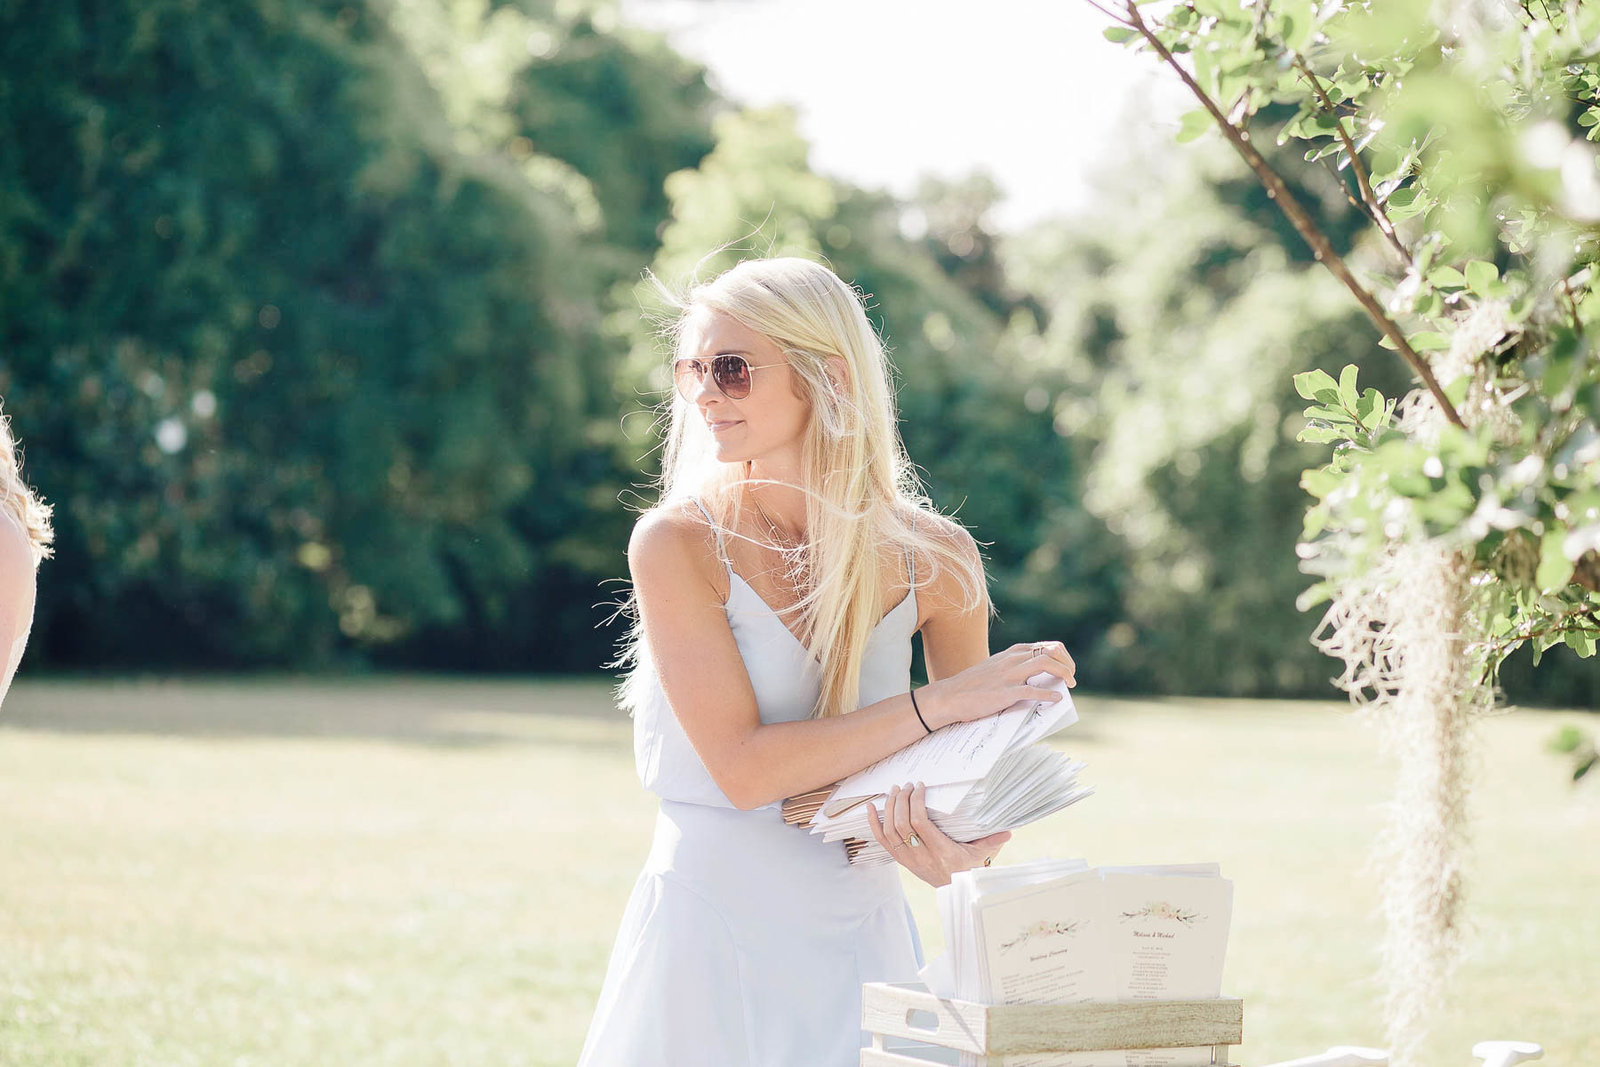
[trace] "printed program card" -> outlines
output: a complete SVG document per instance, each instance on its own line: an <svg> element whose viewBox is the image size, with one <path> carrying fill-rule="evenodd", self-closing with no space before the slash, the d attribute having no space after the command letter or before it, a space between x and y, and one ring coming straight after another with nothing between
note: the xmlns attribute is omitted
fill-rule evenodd
<svg viewBox="0 0 1600 1067"><path fill-rule="evenodd" d="M1110 954L1115 966L1116 998L1128 1000L1164 1000L1207 999L1220 996L1222 970L1231 919L1232 883L1226 879L1107 872L1104 877ZM1168 1049L1126 1053L1126 1067L1198 1067L1211 1063L1208 1049Z"/></svg>

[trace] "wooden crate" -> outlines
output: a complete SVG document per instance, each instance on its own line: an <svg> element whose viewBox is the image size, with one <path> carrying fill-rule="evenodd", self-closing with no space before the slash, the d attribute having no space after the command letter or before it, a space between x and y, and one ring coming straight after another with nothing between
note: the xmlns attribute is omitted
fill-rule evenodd
<svg viewBox="0 0 1600 1067"><path fill-rule="evenodd" d="M930 1060L887 1049L885 1038L910 1039L946 1050L996 1058L1008 1055L1173 1048L1211 1047L1213 1065L1229 1065L1229 1047L1242 1041L1242 1001L1236 998L1181 1001L1130 1001L1048 1005L988 1005L937 997L918 984L867 983L863 988L863 1028L873 1034L873 1047L861 1050L860 1067L924 1067Z"/></svg>

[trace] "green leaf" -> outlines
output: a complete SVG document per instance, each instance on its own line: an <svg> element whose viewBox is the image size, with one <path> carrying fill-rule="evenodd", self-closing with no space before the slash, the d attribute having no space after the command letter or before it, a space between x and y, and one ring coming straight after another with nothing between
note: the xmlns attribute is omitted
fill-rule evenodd
<svg viewBox="0 0 1600 1067"><path fill-rule="evenodd" d="M1468 286L1467 278L1456 268L1448 266L1441 266L1428 274L1427 280L1434 286L1444 288L1464 288Z"/></svg>
<svg viewBox="0 0 1600 1067"><path fill-rule="evenodd" d="M1465 279L1472 291L1480 295L1489 295L1499 279L1498 271L1493 264L1482 260L1476 260L1466 263L1464 270Z"/></svg>
<svg viewBox="0 0 1600 1067"><path fill-rule="evenodd" d="M1354 422L1352 416L1341 407L1331 405L1339 403L1335 396L1330 404L1314 405L1305 409L1302 414L1308 419L1312 419L1335 423L1343 423L1350 424Z"/></svg>
<svg viewBox="0 0 1600 1067"><path fill-rule="evenodd" d="M1324 530L1330 517L1330 510L1326 504L1319 503L1309 508L1305 514L1303 525L1303 537L1307 542L1315 538Z"/></svg>
<svg viewBox="0 0 1600 1067"><path fill-rule="evenodd" d="M1408 340L1414 350L1421 352L1443 350L1450 348L1451 344L1450 339L1441 333L1430 331L1423 331L1409 336Z"/></svg>
<svg viewBox="0 0 1600 1067"><path fill-rule="evenodd" d="M1569 754L1577 751L1583 742L1583 735L1577 726L1569 723L1560 727L1556 734L1547 741L1547 750L1556 754Z"/></svg>
<svg viewBox="0 0 1600 1067"><path fill-rule="evenodd" d="M1180 120L1180 127L1175 140L1179 143L1187 143L1193 141L1215 126L1215 122L1209 111L1203 108L1198 108L1185 113Z"/></svg>
<svg viewBox="0 0 1600 1067"><path fill-rule="evenodd" d="M1338 385L1338 394L1340 403L1347 409L1356 409L1358 400L1357 380L1358 370L1356 364L1348 364L1342 369Z"/></svg>
<svg viewBox="0 0 1600 1067"><path fill-rule="evenodd" d="M1337 390L1337 385L1331 375L1320 369L1306 372L1295 374L1293 380L1296 391L1303 398L1309 400L1319 400L1318 393L1325 390Z"/></svg>
<svg viewBox="0 0 1600 1067"><path fill-rule="evenodd" d="M1349 440L1348 435L1332 428L1313 424L1302 429L1297 436L1298 441L1310 443L1329 443L1338 441Z"/></svg>
<svg viewBox="0 0 1600 1067"><path fill-rule="evenodd" d="M1123 26L1106 27L1102 35L1111 42L1121 44L1136 36L1138 32L1132 28Z"/></svg>
<svg viewBox="0 0 1600 1067"><path fill-rule="evenodd" d="M1593 637L1577 631L1568 631L1564 636L1566 644L1581 658L1588 658L1594 655L1596 650L1596 641Z"/></svg>
<svg viewBox="0 0 1600 1067"><path fill-rule="evenodd" d="M1300 482L1301 487L1317 499L1322 499L1338 487L1344 479L1344 475L1325 468L1303 470Z"/></svg>
<svg viewBox="0 0 1600 1067"><path fill-rule="evenodd" d="M1382 397L1375 388L1368 388L1360 397L1356 405L1358 419L1363 425L1367 425L1372 416L1382 405Z"/></svg>
<svg viewBox="0 0 1600 1067"><path fill-rule="evenodd" d="M1394 191L1385 202L1385 207L1389 210L1411 206L1417 198L1419 187L1413 184L1401 187Z"/></svg>
<svg viewBox="0 0 1600 1067"><path fill-rule="evenodd" d="M1560 589L1567 585L1573 573L1573 563L1566 558L1563 546L1566 530L1552 523L1541 540L1540 561L1536 575L1536 582L1540 589L1547 590Z"/></svg>

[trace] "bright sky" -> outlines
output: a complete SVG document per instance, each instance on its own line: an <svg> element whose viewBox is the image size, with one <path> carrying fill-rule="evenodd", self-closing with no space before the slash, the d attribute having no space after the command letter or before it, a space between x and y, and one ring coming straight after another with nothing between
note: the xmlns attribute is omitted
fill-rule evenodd
<svg viewBox="0 0 1600 1067"><path fill-rule="evenodd" d="M815 169L863 185L909 195L922 173L954 178L984 167L1008 194L992 223L1008 230L1085 206L1088 172L1126 141L1117 124L1128 107L1137 105L1170 134L1185 106L1175 79L1158 70L1152 56L1130 53L1102 38L1107 18L1080 0L622 0L623 18L664 31L680 51L705 63L717 88L732 99L756 106L784 101L796 106Z"/></svg>

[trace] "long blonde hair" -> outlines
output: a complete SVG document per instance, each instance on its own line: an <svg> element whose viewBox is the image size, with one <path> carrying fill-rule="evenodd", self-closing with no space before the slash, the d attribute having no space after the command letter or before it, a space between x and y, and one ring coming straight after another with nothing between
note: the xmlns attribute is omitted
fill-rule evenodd
<svg viewBox="0 0 1600 1067"><path fill-rule="evenodd" d="M52 508L43 502L24 480L21 471L17 445L11 431L9 417L0 409L0 506L18 522L28 539L35 567L44 559L52 555L53 532L50 522Z"/></svg>
<svg viewBox="0 0 1600 1067"><path fill-rule="evenodd" d="M809 650L821 663L822 685L814 717L830 717L858 707L860 674L867 641L879 621L892 561L909 549L918 563L916 585L925 586L945 568L955 575L968 611L987 602L982 565L949 536L950 521L937 516L922 489L899 437L886 353L856 290L827 267L802 258L749 259L678 297L657 281L657 288L676 313L665 329L677 356L686 344L685 321L697 308L722 312L773 341L784 353L811 411L802 446L802 486L806 499L806 541L796 549L758 542L785 553L792 581L801 592L799 626ZM692 406L674 393L669 396L658 508L699 498L726 532L738 529L746 465L717 461L712 436ZM632 711L644 696L645 652L637 619L616 665L634 667L622 688L622 703ZM835 384L826 371L829 359L842 358L849 369L844 381Z"/></svg>

